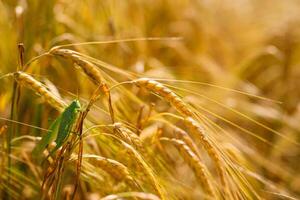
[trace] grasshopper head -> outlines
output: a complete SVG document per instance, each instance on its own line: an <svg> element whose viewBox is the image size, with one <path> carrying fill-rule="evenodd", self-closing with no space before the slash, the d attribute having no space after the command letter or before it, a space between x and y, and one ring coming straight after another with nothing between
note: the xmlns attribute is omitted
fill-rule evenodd
<svg viewBox="0 0 300 200"><path fill-rule="evenodd" d="M79 101L77 100L75 100L71 103L73 104L75 108L80 109L81 107L81 105Z"/></svg>
<svg viewBox="0 0 300 200"><path fill-rule="evenodd" d="M71 104L70 103L69 108L76 109L74 110L79 110L81 107L81 105L79 101L77 100L73 100Z"/></svg>

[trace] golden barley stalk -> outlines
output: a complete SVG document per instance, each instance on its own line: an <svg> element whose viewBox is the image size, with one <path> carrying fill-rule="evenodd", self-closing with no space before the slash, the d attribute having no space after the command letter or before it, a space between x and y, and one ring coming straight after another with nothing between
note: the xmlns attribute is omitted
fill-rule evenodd
<svg viewBox="0 0 300 200"><path fill-rule="evenodd" d="M183 140L186 144L192 151L193 152L197 155L200 160L201 160L201 155L199 151L197 146L190 136L189 137L188 133L183 130L179 128L175 128L174 131L175 136L178 140L179 139Z"/></svg>
<svg viewBox="0 0 300 200"><path fill-rule="evenodd" d="M111 194L100 199L101 200L116 200L125 198L127 199L126 197L134 199L147 200L161 200L155 195L150 193L138 192L125 192L127 193Z"/></svg>
<svg viewBox="0 0 300 200"><path fill-rule="evenodd" d="M20 71L14 73L14 77L18 83L19 82L22 85L29 88L30 89L37 93L49 104L56 109L56 110L61 111L64 109L65 105L65 103L59 98L52 93L40 82L24 72Z"/></svg>
<svg viewBox="0 0 300 200"><path fill-rule="evenodd" d="M146 177L150 182L154 189L162 200L164 200L166 199L161 186L159 182L155 176L153 171L148 165L140 154L137 150L127 143L121 140L120 140L124 148L125 148L129 158L131 158L138 164L139 168L143 170L143 172Z"/></svg>
<svg viewBox="0 0 300 200"><path fill-rule="evenodd" d="M119 138L126 142L126 143L131 144L134 148L140 152L145 153L145 149L138 135L137 135L129 129L124 126L124 124L117 122L119 123L114 123L114 128L115 132Z"/></svg>
<svg viewBox="0 0 300 200"><path fill-rule="evenodd" d="M185 160L194 172L197 179L200 183L204 190L206 192L211 196L215 198L216 197L215 192L209 179L208 175L208 171L206 167L200 160L197 156L189 147L184 141L177 139L171 138L173 139L165 138L161 138L161 140L166 140L172 142L179 151L184 160Z"/></svg>
<svg viewBox="0 0 300 200"><path fill-rule="evenodd" d="M88 61L81 59L78 52L71 50L67 49L63 49L55 48L51 50L50 49L50 54L61 56L65 58L69 58L70 59L79 66L81 67L81 68L88 77L90 77L93 82L97 85L101 85L102 90L106 95L108 92L108 88L100 71L95 65Z"/></svg>
<svg viewBox="0 0 300 200"><path fill-rule="evenodd" d="M130 174L130 173L127 167L121 163L115 160L107 158L101 156L85 154L84 156L83 154L83 158L87 158L93 165L100 168L109 174L118 181L124 180L129 186L136 189L140 187L138 185L137 183ZM72 155L72 160L76 159L75 158L75 154L74 157Z"/></svg>
<svg viewBox="0 0 300 200"><path fill-rule="evenodd" d="M167 87L157 81L146 78L142 78L132 81L135 84L140 87L146 88L152 92L157 94L163 98L168 102L180 113L186 117L190 117L193 116L193 113L188 107L177 94Z"/></svg>
<svg viewBox="0 0 300 200"><path fill-rule="evenodd" d="M203 129L202 128L193 118L189 117L188 117L184 119L184 122L189 129L190 129L193 134L201 143L208 154L214 162L215 164L222 183L226 189L226 173L224 169L224 163L223 163L221 158L220 155L217 150L210 141L205 134Z"/></svg>
<svg viewBox="0 0 300 200"><path fill-rule="evenodd" d="M88 77L90 77L94 84L100 87L101 91L105 94L108 99L108 102L109 110L113 124L114 122L114 112L113 110L111 97L108 85L106 83L99 69L92 63L88 61L81 58L79 53L75 51L67 49L54 48L52 49L51 49L49 53L55 55L61 56L65 58L69 58L70 59L79 66L81 67L81 68Z"/></svg>

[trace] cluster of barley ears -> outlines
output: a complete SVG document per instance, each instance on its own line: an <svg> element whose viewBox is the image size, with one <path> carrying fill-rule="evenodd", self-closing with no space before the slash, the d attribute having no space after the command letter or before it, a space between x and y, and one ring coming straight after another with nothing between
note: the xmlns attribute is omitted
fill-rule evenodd
<svg viewBox="0 0 300 200"><path fill-rule="evenodd" d="M74 37L88 32L76 25L97 29L95 24L74 21L62 12L69 1L52 1L45 3L55 11L55 18L62 26L56 26L58 33L61 29L72 30L73 34L63 34L48 41L42 50L40 42L25 41L25 51L20 46L18 54L18 67L5 67L1 72L0 82L8 87L0 86L0 110L1 114L0 135L0 199L7 199L163 199L296 199L299 186L298 159L299 151L299 128L297 121L300 117L297 107L298 94L292 85L300 82L292 73L299 74L297 56L299 51L298 30L291 30L296 35L271 36L265 33L272 45L263 48L253 45L264 39L258 36L264 29L252 26L253 32L243 31L244 40L236 35L240 23L228 23L228 32L216 29L222 21L211 16L214 6L223 8L221 15L227 20L227 6L205 4L193 2L168 1L150 6L146 3L121 3L115 7L122 14L114 19L106 19L110 11L105 10L105 16L96 18L107 22L106 30L113 38ZM165 35L179 35L184 37L124 37L120 39L115 31L121 28L115 25L119 23L133 31L136 27L122 16L126 9L127 16L143 27L146 35L149 30L159 30L152 35L163 35L161 27L167 26ZM232 42L229 38L239 38L252 54L244 59L238 55L248 55L246 50L228 48ZM67 118L60 118L75 101L81 106L72 122ZM24 4L20 1L16 9L18 24L35 17L29 13L23 18ZM145 22L134 15L143 15L139 10L146 10L152 15ZM206 18L219 23L204 25L196 19ZM54 129L56 120L67 128L61 131ZM28 26L28 38L33 37L35 28ZM166 20L174 20L174 24L159 20L156 16L164 16ZM86 4L73 2L71 10ZM230 8L246 19L246 14L242 15L237 7ZM18 27L20 40L25 29ZM88 3L87 11L98 4ZM26 49L36 49L35 56ZM84 12L87 21L93 17ZM0 10L5 10L1 1ZM186 12L176 12L181 8ZM256 28L262 31L256 33ZM202 41L202 36L208 37ZM81 42L92 40L96 42Z"/></svg>
<svg viewBox="0 0 300 200"><path fill-rule="evenodd" d="M61 192L67 184L67 180L71 181L71 192L67 194L68 198L76 198L78 190L84 183L88 184L86 178L105 183L107 181L114 185L121 185L102 191L104 195L116 192L141 192L151 193L161 199L177 198L169 192L172 182L165 178L177 174L176 169L171 169L174 161L169 151L161 141L170 141L178 149L183 161L189 166L203 198L210 199L261 199L247 178L239 169L240 165L239 160L233 159L223 146L222 141L217 138L213 129L209 126L210 122L199 113L197 107L185 102L175 91L155 79L147 78L131 78L120 82L101 71L103 67L98 61L76 51L55 47L43 55L53 55L55 59L61 57L80 67L85 76L91 80L97 88L77 120L73 133L72 139L63 146L55 156L50 155L51 149L45 153L48 164L43 163L39 166L35 166L36 178L40 179L38 186L41 190L35 190L37 197L54 199L62 198ZM66 107L68 99L62 99L61 95L55 94L45 85L25 71L18 71L12 74L16 82L24 89L30 89L40 96L43 101L61 113ZM162 111L152 107L143 99L136 96L136 92L142 92L146 95L153 95L165 104ZM103 112L107 116L102 120L98 120L87 114L97 108L92 105L101 99L102 95L103 108L97 112ZM160 130L160 134L152 133L144 138L144 131L152 126L157 127L156 131ZM8 163L8 177L3 181L7 184L12 184L11 170L13 163ZM125 108L134 105L131 109L136 111L131 113L131 118L127 118ZM77 178L72 180L66 175L68 171L75 174ZM118 101L111 97L122 90ZM147 114L143 113L144 109L137 109L142 106L149 106ZM34 163L33 154L27 162ZM5 147L12 148L10 140ZM73 160L77 165L67 164ZM103 175L101 173L107 173L112 179ZM31 68L29 62L26 70ZM141 105L136 108L135 103ZM11 196L10 192L4 195ZM123 71L122 75L129 72ZM149 138L152 142L148 143Z"/></svg>

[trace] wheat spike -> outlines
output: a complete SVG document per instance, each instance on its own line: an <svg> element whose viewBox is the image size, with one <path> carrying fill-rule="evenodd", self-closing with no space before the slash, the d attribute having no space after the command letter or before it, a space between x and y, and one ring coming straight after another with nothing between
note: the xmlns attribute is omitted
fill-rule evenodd
<svg viewBox="0 0 300 200"><path fill-rule="evenodd" d="M65 105L65 103L60 99L50 92L42 83L38 81L28 74L24 73L26 72L19 71L14 73L14 76L17 82L18 82L26 87L27 87L37 93L49 104L56 109L56 110L61 111L64 109Z"/></svg>
<svg viewBox="0 0 300 200"><path fill-rule="evenodd" d="M211 142L207 137L204 132L204 131L200 125L192 118L190 117L184 119L184 122L189 129L190 129L193 134L201 143L208 154L214 162L215 164L222 183L226 188L226 173L224 169L224 163L223 163L219 153L218 152Z"/></svg>
<svg viewBox="0 0 300 200"><path fill-rule="evenodd" d="M197 178L204 190L206 192L212 197L216 198L215 192L209 179L208 175L208 171L206 167L200 160L197 156L189 147L184 141L177 139L171 138L173 139L165 138L161 138L161 140L166 140L172 142L179 151L184 160L185 160L192 169L194 172Z"/></svg>
<svg viewBox="0 0 300 200"><path fill-rule="evenodd" d="M168 102L180 113L186 117L190 117L193 116L193 113L188 107L177 94L167 87L157 81L146 78L139 78L141 79L134 80L133 83L140 87L143 87L157 94L163 98Z"/></svg>

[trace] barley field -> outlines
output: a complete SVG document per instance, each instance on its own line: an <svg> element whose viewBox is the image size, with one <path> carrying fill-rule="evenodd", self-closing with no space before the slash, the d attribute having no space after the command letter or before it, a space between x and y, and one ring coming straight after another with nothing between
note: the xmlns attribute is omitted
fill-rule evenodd
<svg viewBox="0 0 300 200"><path fill-rule="evenodd" d="M141 0L0 0L0 199L7 200L171 200L261 200L295 200L300 198L300 0Z"/></svg>

